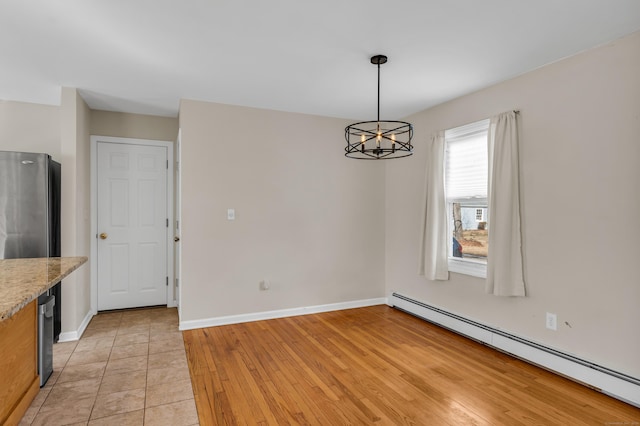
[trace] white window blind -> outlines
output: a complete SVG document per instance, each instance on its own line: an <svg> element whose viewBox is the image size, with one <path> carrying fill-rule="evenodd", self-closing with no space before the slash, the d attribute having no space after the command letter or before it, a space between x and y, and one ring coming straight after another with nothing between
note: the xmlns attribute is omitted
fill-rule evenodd
<svg viewBox="0 0 640 426"><path fill-rule="evenodd" d="M488 163L487 142L487 135L489 119L445 131L446 148L445 173L445 191L447 202L462 201L486 201L487 197Z"/></svg>

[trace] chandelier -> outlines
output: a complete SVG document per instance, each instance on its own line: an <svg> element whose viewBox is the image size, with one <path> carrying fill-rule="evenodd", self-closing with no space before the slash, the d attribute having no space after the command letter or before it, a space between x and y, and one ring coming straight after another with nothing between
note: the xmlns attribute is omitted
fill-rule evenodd
<svg viewBox="0 0 640 426"><path fill-rule="evenodd" d="M345 137L347 144L345 148L345 156L350 158L374 160L400 158L409 156L413 154L411 142L413 135L413 127L409 122L399 121L380 120L380 66L388 61L385 55L376 55L371 58L371 63L378 66L378 87L377 120L354 123L345 128Z"/></svg>

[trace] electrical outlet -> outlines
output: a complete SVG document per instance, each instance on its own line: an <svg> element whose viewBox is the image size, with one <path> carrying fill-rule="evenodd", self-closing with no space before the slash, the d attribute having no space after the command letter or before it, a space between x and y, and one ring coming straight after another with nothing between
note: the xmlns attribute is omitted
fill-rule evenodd
<svg viewBox="0 0 640 426"><path fill-rule="evenodd" d="M552 330L557 330L557 318L556 314L551 313L547 312L546 315L546 328Z"/></svg>

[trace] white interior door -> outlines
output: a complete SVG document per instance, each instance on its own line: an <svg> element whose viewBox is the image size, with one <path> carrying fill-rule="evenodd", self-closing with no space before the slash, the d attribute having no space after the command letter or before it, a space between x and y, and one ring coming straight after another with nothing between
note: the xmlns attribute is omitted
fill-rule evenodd
<svg viewBox="0 0 640 426"><path fill-rule="evenodd" d="M167 206L168 188L168 149L164 146L139 145L98 141L97 146L97 282L98 310L106 310L167 304L168 258L167 248L168 218Z"/></svg>

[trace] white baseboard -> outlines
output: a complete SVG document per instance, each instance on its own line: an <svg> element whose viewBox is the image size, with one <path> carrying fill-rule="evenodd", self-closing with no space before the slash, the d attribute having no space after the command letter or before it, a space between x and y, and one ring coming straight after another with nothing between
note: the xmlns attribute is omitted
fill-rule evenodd
<svg viewBox="0 0 640 426"><path fill-rule="evenodd" d="M58 342L62 342L75 341L79 340L95 313L90 310L86 315L77 330L68 332L61 332L59 338Z"/></svg>
<svg viewBox="0 0 640 426"><path fill-rule="evenodd" d="M540 344L447 311L443 309L414 300L394 292L389 299L389 304L431 322L510 354L519 358L590 386L606 394L640 408L640 379L629 376Z"/></svg>
<svg viewBox="0 0 640 426"><path fill-rule="evenodd" d="M210 318L198 320L180 321L179 330L186 330L248 322L286 317L311 314L325 312L348 309L385 304L387 303L387 298L377 298L375 299L369 299L314 306L287 309L254 313L236 315Z"/></svg>

